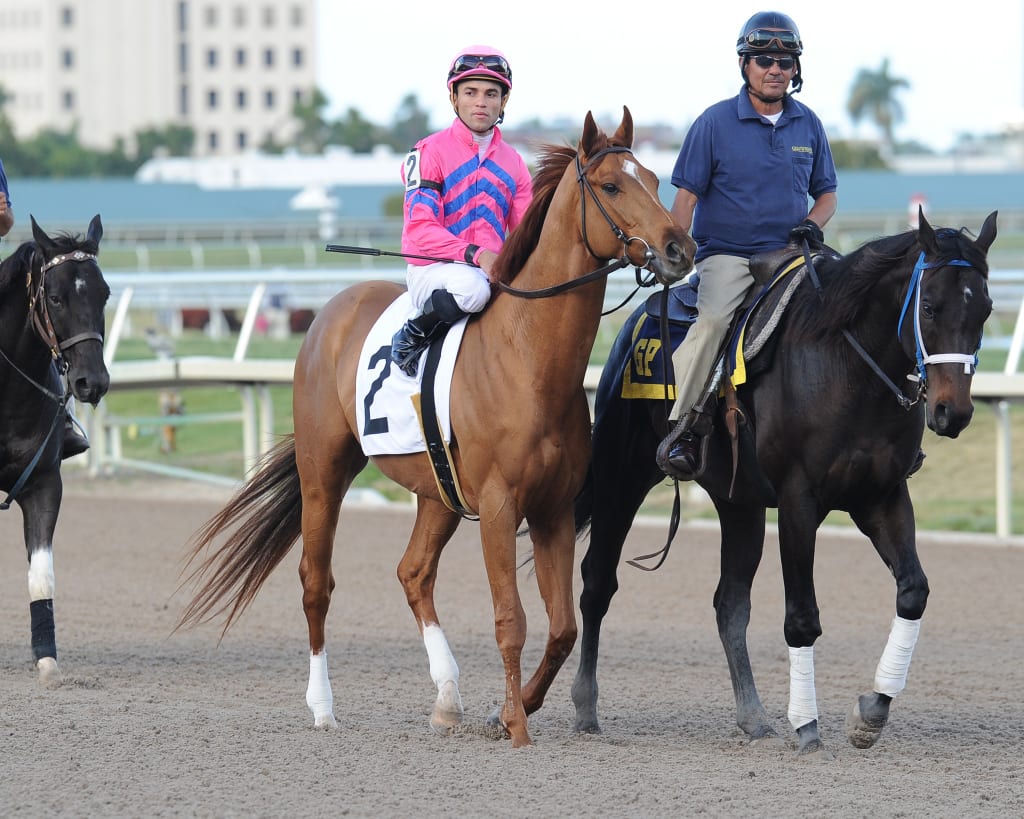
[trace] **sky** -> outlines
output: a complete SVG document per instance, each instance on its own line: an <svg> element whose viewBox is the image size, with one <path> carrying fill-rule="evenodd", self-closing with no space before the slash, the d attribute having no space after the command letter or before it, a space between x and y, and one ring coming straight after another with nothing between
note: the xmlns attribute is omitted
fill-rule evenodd
<svg viewBox="0 0 1024 819"><path fill-rule="evenodd" d="M509 127L536 118L546 122L568 119L582 124L588 109L603 123L617 124L625 104L638 124L667 124L682 129L713 102L736 94L741 85L734 43L745 20L764 7L730 0L667 3L663 0L625 1L512 0L488 3L416 2L409 0L318 0L318 83L330 101L325 115L334 120L353 107L374 124L390 125L406 95L415 94L435 129L449 125L452 117L445 82L450 60L467 44L484 43L504 51L512 68L513 88L504 119ZM855 127L845 110L854 77L862 67L876 72L888 57L892 76L907 79L911 86L896 93L905 117L894 129L897 141L916 140L938 151L948 150L962 133L991 134L1024 123L1024 4L1021 0L975 0L971 2L919 3L906 0L850 0L844 4L816 0L790 0L774 8L794 18L803 39L803 90L796 97L816 111L832 138L876 138L878 131L868 118Z"/></svg>

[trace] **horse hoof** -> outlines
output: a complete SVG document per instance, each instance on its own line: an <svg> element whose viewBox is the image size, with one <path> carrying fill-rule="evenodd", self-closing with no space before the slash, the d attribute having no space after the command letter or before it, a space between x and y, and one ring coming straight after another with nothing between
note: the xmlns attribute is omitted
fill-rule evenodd
<svg viewBox="0 0 1024 819"><path fill-rule="evenodd" d="M462 723L464 711L460 695L457 686L454 681L449 680L442 684L436 700L430 722L431 726L434 731L443 735L449 735Z"/></svg>
<svg viewBox="0 0 1024 819"><path fill-rule="evenodd" d="M510 735L505 725L501 719L501 708L499 705L486 719L484 725L484 732L487 737L497 740L509 739Z"/></svg>
<svg viewBox="0 0 1024 819"><path fill-rule="evenodd" d="M315 715L314 728L327 731L337 729L338 725L332 713Z"/></svg>
<svg viewBox="0 0 1024 819"><path fill-rule="evenodd" d="M37 662L37 668L39 676L39 682L45 688L50 689L54 689L58 687L62 684L62 676L55 658L49 657L42 657Z"/></svg>
<svg viewBox="0 0 1024 819"><path fill-rule="evenodd" d="M846 732L849 743L854 747L860 749L869 749L877 742L880 737L885 724L884 720L880 722L866 720L862 715L859 699L849 713L846 724Z"/></svg>
<svg viewBox="0 0 1024 819"><path fill-rule="evenodd" d="M783 738L773 731L757 737L749 738L748 747L759 752L788 752L791 747Z"/></svg>
<svg viewBox="0 0 1024 819"><path fill-rule="evenodd" d="M802 761L813 762L827 762L835 759L835 755L819 739L809 743L797 750L797 758Z"/></svg>
<svg viewBox="0 0 1024 819"><path fill-rule="evenodd" d="M599 735L603 733L601 727L596 719L577 719L574 728L575 732L583 734Z"/></svg>

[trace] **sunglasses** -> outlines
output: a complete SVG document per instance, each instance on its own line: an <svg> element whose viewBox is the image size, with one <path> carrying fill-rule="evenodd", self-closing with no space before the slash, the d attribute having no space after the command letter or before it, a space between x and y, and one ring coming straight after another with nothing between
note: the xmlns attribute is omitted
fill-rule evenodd
<svg viewBox="0 0 1024 819"><path fill-rule="evenodd" d="M449 78L479 67L483 67L506 78L511 80L511 71L507 61L499 55L460 55L454 62L449 73Z"/></svg>
<svg viewBox="0 0 1024 819"><path fill-rule="evenodd" d="M774 57L766 55L757 55L752 58L758 67L769 69L776 62L780 69L784 71L791 70L795 64L795 59L792 57Z"/></svg>
<svg viewBox="0 0 1024 819"><path fill-rule="evenodd" d="M771 48L776 43L775 47L783 50L794 51L801 49L801 43L797 35L789 31L781 31L757 29L747 34L745 38L746 44L752 48L760 50Z"/></svg>

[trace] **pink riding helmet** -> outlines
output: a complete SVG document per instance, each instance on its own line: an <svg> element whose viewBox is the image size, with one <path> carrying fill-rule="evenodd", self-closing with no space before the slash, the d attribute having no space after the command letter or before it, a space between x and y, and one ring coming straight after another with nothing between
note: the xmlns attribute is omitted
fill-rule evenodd
<svg viewBox="0 0 1024 819"><path fill-rule="evenodd" d="M455 83L474 77L495 81L503 85L507 90L511 91L511 71L507 59L503 53L492 47L484 45L471 45L461 50L452 61L448 75L447 86L451 91Z"/></svg>

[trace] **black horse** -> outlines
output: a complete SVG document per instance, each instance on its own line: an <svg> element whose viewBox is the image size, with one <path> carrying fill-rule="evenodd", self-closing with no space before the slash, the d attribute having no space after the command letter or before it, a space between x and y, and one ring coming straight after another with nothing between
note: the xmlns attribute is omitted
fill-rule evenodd
<svg viewBox="0 0 1024 819"><path fill-rule="evenodd" d="M110 292L96 260L103 229L99 214L90 221L86 238L67 235L48 236L32 218L33 242L25 242L0 264L0 489L6 496L0 507L7 510L13 502L21 507L27 555L32 647L41 683L48 686L59 684L53 611L54 582L52 544L62 496L61 461L67 403L73 398L95 405L109 389L109 376L103 358L104 310Z"/></svg>
<svg viewBox="0 0 1024 819"><path fill-rule="evenodd" d="M845 257L821 256L789 292L789 303L776 330L774 354L766 349L747 363L747 381L718 402L708 444L706 471L697 480L712 497L721 526L721 575L713 601L732 680L739 724L751 740L777 736L756 691L746 644L752 582L762 556L767 507L776 507L786 602L784 633L792 662L789 719L795 729L800 754L820 749L813 671L813 645L822 632L812 579L816 532L830 510L846 510L892 572L896 582L896 617L876 674L874 690L859 697L847 723L848 738L857 748L873 746L887 721L892 697L902 690L929 589L916 551L914 512L906 480L918 465L925 422L937 434L954 438L969 424L973 410L970 387L984 324L992 309L987 287L987 252L996 234L996 212L988 216L976 241L962 230L933 229L921 213L918 230L872 241ZM591 471L576 504L577 535L590 528L590 544L583 562L581 661L572 689L578 731L598 732L596 671L601 624L617 587L616 573L625 537L645 496L664 476L656 466L656 448L668 429L664 385L640 399L626 400L622 392L635 392L645 369L657 376L661 358L657 334L636 328L644 310L639 308L620 331L598 385Z"/></svg>

